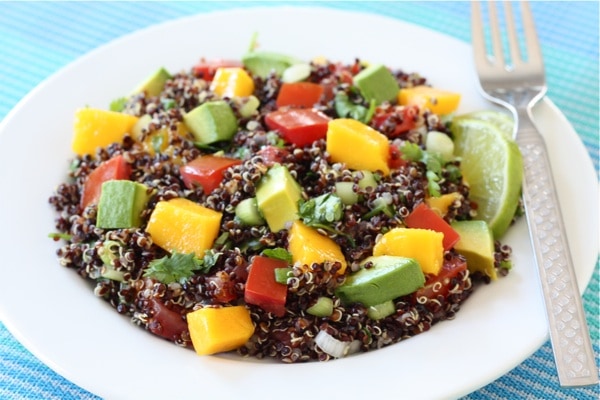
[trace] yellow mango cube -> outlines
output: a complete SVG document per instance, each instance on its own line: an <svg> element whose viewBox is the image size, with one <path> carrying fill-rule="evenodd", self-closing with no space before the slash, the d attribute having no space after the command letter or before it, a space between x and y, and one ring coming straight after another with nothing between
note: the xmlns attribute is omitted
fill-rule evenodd
<svg viewBox="0 0 600 400"><path fill-rule="evenodd" d="M436 114L447 114L451 113L457 109L459 105L461 97L460 94L438 89L423 85L410 88L404 88L399 91L398 96L398 103L401 105L415 105L423 109L427 109Z"/></svg>
<svg viewBox="0 0 600 400"><path fill-rule="evenodd" d="M416 259L420 265L423 273L437 275L442 268L444 252L443 243L444 236L442 233L426 229L404 228L394 228L383 235L375 245L373 251L373 256L380 256L384 255L404 257Z"/></svg>
<svg viewBox="0 0 600 400"><path fill-rule="evenodd" d="M387 137L362 122L352 119L340 118L331 120L328 124L328 128L326 138L326 150L331 156L332 161L346 164L347 168L358 170L367 170L373 172L379 171L388 176L390 171L388 163L389 153L389 141Z"/></svg>
<svg viewBox="0 0 600 400"><path fill-rule="evenodd" d="M448 210L451 205L462 197L459 193L453 192L451 193L445 194L438 197L428 197L425 201L428 206L439 215L443 217L448 213Z"/></svg>
<svg viewBox="0 0 600 400"><path fill-rule="evenodd" d="M218 68L212 81L209 89L221 97L246 97L252 95L254 91L254 81L244 69L235 67L221 67L223 68Z"/></svg>
<svg viewBox="0 0 600 400"><path fill-rule="evenodd" d="M91 108L81 108L76 111L73 125L74 133L72 143L72 150L78 155L94 155L99 147L105 147L113 143L121 143L125 135L131 133L133 127L138 120L138 117L118 112Z"/></svg>
<svg viewBox="0 0 600 400"><path fill-rule="evenodd" d="M333 262L341 262L341 267L338 273L343 274L347 266L345 258L338 244L330 238L321 234L316 230L307 226L297 219L293 223L288 235L288 249L292 256L293 263L310 266L314 263Z"/></svg>
<svg viewBox="0 0 600 400"><path fill-rule="evenodd" d="M210 249L219 233L222 214L218 212L200 205L192 201L182 198L176 198L171 200L158 202L150 217L146 230L150 235L155 244L168 251L188 254L194 252L197 256L202 257L206 250Z"/></svg>
<svg viewBox="0 0 600 400"><path fill-rule="evenodd" d="M231 306L219 308L209 307L196 310L187 314L187 319L188 327L193 346L197 354L202 355L212 354L234 350L245 344L250 338L254 332L254 326L251 319L249 311L243 306Z"/></svg>

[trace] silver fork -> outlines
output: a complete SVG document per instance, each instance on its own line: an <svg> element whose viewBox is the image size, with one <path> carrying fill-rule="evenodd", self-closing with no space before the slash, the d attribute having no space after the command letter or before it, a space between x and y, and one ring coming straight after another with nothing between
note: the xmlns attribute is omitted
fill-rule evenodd
<svg viewBox="0 0 600 400"><path fill-rule="evenodd" d="M585 316L573 266L544 139L538 131L532 117L532 108L546 93L547 89L541 51L536 33L532 14L526 2L521 3L521 16L525 42L526 55L519 52L519 42L511 2L505 1L504 8L507 41L503 42L496 4L489 2L489 18L492 54L487 53L481 3L472 2L472 41L475 61L482 93L487 99L510 110L516 121L514 135L523 156L524 166L523 197L530 236L539 273L547 314L551 341L560 385L564 387L574 387L598 384L598 373ZM508 43L508 61L504 58L503 43Z"/></svg>

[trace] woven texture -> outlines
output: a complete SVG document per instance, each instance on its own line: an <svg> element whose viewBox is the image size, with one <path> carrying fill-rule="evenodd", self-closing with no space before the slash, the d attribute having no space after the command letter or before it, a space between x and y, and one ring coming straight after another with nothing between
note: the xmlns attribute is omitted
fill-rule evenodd
<svg viewBox="0 0 600 400"><path fill-rule="evenodd" d="M249 2L188 2L58 3L0 2L0 119L4 118L25 95L44 79L78 57L115 38L156 23L197 13L272 4ZM599 2L533 2L532 6L545 59L550 98L564 113L583 141L598 173L599 152L598 22ZM54 372L29 352L11 335L0 320L0 399L93 399L97 398ZM545 343L538 351L506 375L469 395L464 399L599 399L599 387L564 390L558 385L550 343ZM330 2L319 2L312 5L380 14L426 27L468 42L470 38L470 5L465 2ZM584 303L597 361L599 352L599 275L597 262L592 279L584 294Z"/></svg>

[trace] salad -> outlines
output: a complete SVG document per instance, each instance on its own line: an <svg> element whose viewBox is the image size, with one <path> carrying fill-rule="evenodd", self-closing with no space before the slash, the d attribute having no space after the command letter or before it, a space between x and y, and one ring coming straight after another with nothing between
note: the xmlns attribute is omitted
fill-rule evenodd
<svg viewBox="0 0 600 400"><path fill-rule="evenodd" d="M65 241L57 251L59 262L93 284L93 292L141 328L201 355L235 351L242 355L290 362L323 361L387 346L423 332L442 320L452 319L475 288L509 272L511 249L498 240L506 226L493 231L485 220L478 219L478 207L455 152L451 123L461 95L431 87L423 76L356 59L348 64L319 57L307 62L282 54L252 49L239 60L201 60L189 70L174 73L161 67L127 96L115 99L106 110L87 107L75 111L72 161L68 177L48 200L57 212L55 240Z"/></svg>

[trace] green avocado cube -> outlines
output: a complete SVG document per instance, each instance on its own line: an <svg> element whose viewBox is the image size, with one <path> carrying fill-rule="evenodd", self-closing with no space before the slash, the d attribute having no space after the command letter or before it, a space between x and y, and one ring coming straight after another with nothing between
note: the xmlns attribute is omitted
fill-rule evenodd
<svg viewBox="0 0 600 400"><path fill-rule="evenodd" d="M425 282L425 277L419 264L415 259L396 256L370 256L362 262L362 268L348 277L344 283L337 288L335 294L339 297L343 304L361 303L367 307L375 306L394 299L414 292L423 286ZM369 268L363 268L367 263L371 264Z"/></svg>
<svg viewBox="0 0 600 400"><path fill-rule="evenodd" d="M217 142L230 140L234 136L238 129L238 124L236 116L228 103L222 100L205 102L184 115L183 119L185 124L199 144L209 144Z"/></svg>
<svg viewBox="0 0 600 400"><path fill-rule="evenodd" d="M273 71L276 76L281 76L286 69L292 65L301 62L293 57L282 54L265 51L251 51L242 56L242 62L245 68L249 70L254 75L264 79Z"/></svg>
<svg viewBox="0 0 600 400"><path fill-rule="evenodd" d="M457 252L466 258L468 268L470 272L481 272L487 275L493 280L497 279L494 255L495 251L493 234L486 221L476 220L468 220L464 221L456 221L452 222L452 228L459 234L460 239L454 247Z"/></svg>
<svg viewBox="0 0 600 400"><path fill-rule="evenodd" d="M134 91L134 93L140 93L145 92L147 96L159 96L163 90L165 85L166 81L172 78L171 74L165 69L166 68L161 67L141 83Z"/></svg>
<svg viewBox="0 0 600 400"><path fill-rule="evenodd" d="M146 186L140 183L127 180L113 180L102 183L101 193L98 206L96 226L103 229L135 228L141 226L141 213L145 208L149 198Z"/></svg>
<svg viewBox="0 0 600 400"><path fill-rule="evenodd" d="M292 222L298 218L298 203L301 198L301 188L285 166L277 164L268 170L261 180L256 191L256 200L258 208L262 214L272 232L277 232L285 228L287 223Z"/></svg>
<svg viewBox="0 0 600 400"><path fill-rule="evenodd" d="M374 100L377 105L387 101L391 102L396 99L397 96L400 89L396 79L387 67L381 64L373 64L359 72L354 78L354 84L359 90L362 96L368 101Z"/></svg>

